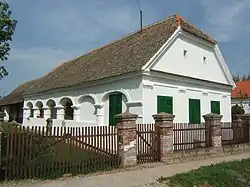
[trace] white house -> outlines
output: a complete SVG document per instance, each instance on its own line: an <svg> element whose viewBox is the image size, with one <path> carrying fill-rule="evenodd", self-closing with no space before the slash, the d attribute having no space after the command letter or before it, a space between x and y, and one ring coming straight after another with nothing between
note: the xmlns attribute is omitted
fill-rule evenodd
<svg viewBox="0 0 250 187"><path fill-rule="evenodd" d="M137 123L153 123L152 115L161 112L174 113L176 122L185 123L199 123L203 121L202 115L212 112L223 115L222 121L231 122L231 90L235 85L229 70L216 41L205 33L178 15L173 15L162 21L155 23L125 37L61 65L43 77L35 81L22 95L24 99L23 110L23 124L44 124L47 118L53 118L53 124L57 126L86 125L98 124L103 125L116 125L114 115L127 111L138 114Z"/></svg>

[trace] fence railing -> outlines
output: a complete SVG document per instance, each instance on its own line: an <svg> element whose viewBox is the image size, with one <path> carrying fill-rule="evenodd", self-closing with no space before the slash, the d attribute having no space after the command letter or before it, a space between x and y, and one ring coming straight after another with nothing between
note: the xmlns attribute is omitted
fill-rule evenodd
<svg viewBox="0 0 250 187"><path fill-rule="evenodd" d="M249 140L249 127L247 126L245 126L241 123L237 123L225 122L227 123L222 123L221 132L222 130L222 145L230 145L234 144L247 143Z"/></svg>
<svg viewBox="0 0 250 187"><path fill-rule="evenodd" d="M57 127L53 128L53 133L50 131L46 131L44 127L23 127L19 128L17 126L13 127L5 128L4 136L2 136L2 171L5 179L41 178L55 175L59 176L66 173L84 173L118 167L120 160L117 153L117 130L115 127L107 126L103 126L68 128L61 128Z"/></svg>
<svg viewBox="0 0 250 187"><path fill-rule="evenodd" d="M199 124L179 123L174 123L173 132L173 151L178 150L193 149L198 148L205 147L205 124Z"/></svg>
<svg viewBox="0 0 250 187"><path fill-rule="evenodd" d="M45 127L37 126L28 127L26 126L4 126L2 137L1 168L1 177L7 179L39 178L43 178L62 175L68 173L85 173L116 168L133 158L137 164L161 161L164 156L168 156L176 151L200 148L210 146L208 142L222 139L222 144L225 145L249 142L249 126L242 123L238 124L230 123L222 123L221 133L217 133L220 131L220 121L212 127L210 120L205 128L205 123L198 124L180 123L173 123L169 121L165 121L159 122L159 118L156 124L137 124L130 121L129 128L118 128L111 126L65 127L54 127L50 129ZM124 127L129 124L125 122L120 127ZM173 142L173 150L171 148Z"/></svg>

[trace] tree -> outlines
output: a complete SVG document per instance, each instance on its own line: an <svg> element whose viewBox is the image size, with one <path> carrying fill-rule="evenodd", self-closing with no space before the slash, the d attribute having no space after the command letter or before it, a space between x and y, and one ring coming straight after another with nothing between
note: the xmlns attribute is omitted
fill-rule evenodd
<svg viewBox="0 0 250 187"><path fill-rule="evenodd" d="M241 80L243 81L247 79L245 74L243 75Z"/></svg>
<svg viewBox="0 0 250 187"><path fill-rule="evenodd" d="M239 74L237 75L232 75L233 77L234 82L239 82L240 80L240 78Z"/></svg>
<svg viewBox="0 0 250 187"><path fill-rule="evenodd" d="M17 21L12 19L11 16L12 12L13 11L9 10L9 6L8 3L4 2L0 2L0 58L2 61L7 60L7 56L9 55L10 47L10 42L12 41L12 37L14 33L16 27Z"/></svg>
<svg viewBox="0 0 250 187"><path fill-rule="evenodd" d="M7 56L9 55L10 47L10 42L12 41L12 37L14 33L16 27L17 21L12 19L11 16L12 12L13 11L9 10L9 6L7 2L0 2L0 60L2 61L7 60ZM6 70L4 66L0 66L0 80L5 76L6 76L9 74L7 70Z"/></svg>
<svg viewBox="0 0 250 187"><path fill-rule="evenodd" d="M247 78L247 80L250 80L250 73L248 73Z"/></svg>

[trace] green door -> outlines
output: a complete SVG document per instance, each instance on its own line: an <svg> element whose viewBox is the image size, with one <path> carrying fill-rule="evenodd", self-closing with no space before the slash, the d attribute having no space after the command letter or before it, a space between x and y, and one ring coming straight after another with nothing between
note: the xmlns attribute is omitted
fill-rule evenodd
<svg viewBox="0 0 250 187"><path fill-rule="evenodd" d="M173 114L173 98L168 96L157 96L157 113L164 112L171 114Z"/></svg>
<svg viewBox="0 0 250 187"><path fill-rule="evenodd" d="M117 93L109 95L109 125L114 126L117 124L117 121L115 117L116 115L122 113L122 93Z"/></svg>
<svg viewBox="0 0 250 187"><path fill-rule="evenodd" d="M211 101L211 113L220 114L220 102L218 101Z"/></svg>
<svg viewBox="0 0 250 187"><path fill-rule="evenodd" d="M200 123L201 121L201 115L200 104L200 100L196 99L189 99L189 123L196 124Z"/></svg>

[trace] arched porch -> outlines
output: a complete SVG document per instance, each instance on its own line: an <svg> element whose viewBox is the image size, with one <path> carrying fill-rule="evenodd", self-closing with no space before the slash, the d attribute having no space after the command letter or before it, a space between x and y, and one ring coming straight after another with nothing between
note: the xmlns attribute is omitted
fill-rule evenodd
<svg viewBox="0 0 250 187"><path fill-rule="evenodd" d="M117 121L115 117L116 115L127 111L128 110L127 103L130 99L130 97L128 94L121 91L113 91L109 92L103 96L102 101L104 104L103 110L104 114L104 123L109 124L107 125L115 126L117 123Z"/></svg>

